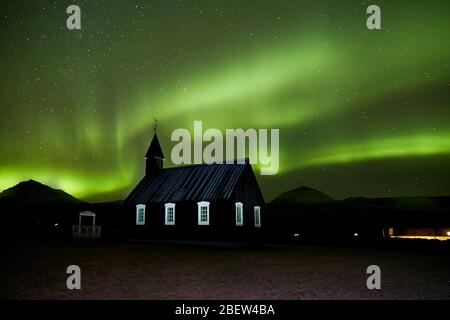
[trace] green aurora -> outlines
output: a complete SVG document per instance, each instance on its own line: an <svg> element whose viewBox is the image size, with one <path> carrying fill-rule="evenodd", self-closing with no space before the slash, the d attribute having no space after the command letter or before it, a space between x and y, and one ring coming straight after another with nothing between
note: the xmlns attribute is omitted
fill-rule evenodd
<svg viewBox="0 0 450 320"><path fill-rule="evenodd" d="M61 189L83 199L98 201L123 198L144 173L144 155L153 134L153 119L158 118L158 133L170 167L171 133L176 128L193 129L193 120L202 120L205 128L280 128L280 171L277 176L257 176L267 200L288 189L306 185L320 189L334 197L438 195L450 194L450 46L450 1L375 1L382 9L382 30L371 31L366 28L366 8L371 3L356 1L115 1L0 1L1 48L0 190L31 178ZM79 4L82 12L82 31L67 31L65 9L71 4Z"/></svg>

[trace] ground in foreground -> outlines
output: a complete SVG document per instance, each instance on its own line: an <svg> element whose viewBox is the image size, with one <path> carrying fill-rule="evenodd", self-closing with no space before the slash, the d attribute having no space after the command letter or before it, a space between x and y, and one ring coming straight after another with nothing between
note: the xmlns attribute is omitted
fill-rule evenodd
<svg viewBox="0 0 450 320"><path fill-rule="evenodd" d="M143 243L109 244L99 243L21 243L4 247L0 261L1 278L0 297L4 299L450 299L450 256L441 252L401 250L385 250L304 246L272 246L256 249L231 249ZM376 264L382 268L382 289L370 291L366 286L366 267ZM66 286L66 268L70 265L78 265L81 269L82 290L68 290Z"/></svg>

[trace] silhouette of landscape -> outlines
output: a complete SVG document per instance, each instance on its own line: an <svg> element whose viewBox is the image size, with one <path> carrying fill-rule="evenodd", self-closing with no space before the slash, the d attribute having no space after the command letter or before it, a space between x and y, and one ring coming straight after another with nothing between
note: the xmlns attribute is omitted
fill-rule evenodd
<svg viewBox="0 0 450 320"><path fill-rule="evenodd" d="M322 192L305 186L283 193L265 206L269 212L265 237L258 246L207 241L202 243L179 240L131 239L124 221L122 202L90 203L79 200L61 190L57 190L30 179L0 193L0 210L4 219L3 254L0 260L0 269L3 279L0 289L2 299L450 299L450 271L449 241L413 240L386 238L380 232L387 224L400 227L448 226L449 205L450 197L387 198L381 199L351 198L338 202ZM79 212L89 210L97 213L97 224L102 225L102 238L94 240L72 239L72 225L77 223ZM79 265L82 271L83 287L78 292L66 289L66 267L72 264ZM366 267L375 264L382 268L383 290L371 291L366 288Z"/></svg>
<svg viewBox="0 0 450 320"><path fill-rule="evenodd" d="M297 240L328 240L333 243L339 240L352 239L357 232L359 239L383 239L383 229L396 228L399 232L408 228L441 230L443 237L450 228L450 196L434 197L372 198L350 198L343 200L334 200L323 192L303 186L283 193L266 205L268 223L265 232L266 239L292 239L293 235L298 235ZM40 237L47 238L71 238L71 226L77 222L80 211L89 210L97 214L97 224L102 226L104 238L118 237L122 238L127 236L127 226L124 222L127 214L122 205L122 200L100 203L90 203L80 200L61 190L55 189L33 180L27 180L0 193L0 208L3 214L3 220L6 225L20 225L20 228L10 228L2 235L6 237L14 236L35 239Z"/></svg>

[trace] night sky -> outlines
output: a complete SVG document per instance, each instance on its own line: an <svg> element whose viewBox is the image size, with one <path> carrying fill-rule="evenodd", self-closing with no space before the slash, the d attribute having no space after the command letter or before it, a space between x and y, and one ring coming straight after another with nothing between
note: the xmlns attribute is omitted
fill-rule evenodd
<svg viewBox="0 0 450 320"><path fill-rule="evenodd" d="M64 190L80 198L95 201L122 199L144 174L144 156L153 134L154 117L158 119L158 135L167 159L165 165L170 167L171 133L176 128L193 129L193 120L202 120L204 128L280 128L280 172L274 176L261 176L255 171L267 201L281 192L304 185L316 188L338 199L353 196L405 196L450 194L450 5L450 1L255 1L122 1L1 1L0 28L1 36L0 73L0 190L31 178ZM82 12L82 30L69 31L66 27L66 7L78 3ZM369 31L366 26L368 4L378 4L382 11L382 30Z"/></svg>

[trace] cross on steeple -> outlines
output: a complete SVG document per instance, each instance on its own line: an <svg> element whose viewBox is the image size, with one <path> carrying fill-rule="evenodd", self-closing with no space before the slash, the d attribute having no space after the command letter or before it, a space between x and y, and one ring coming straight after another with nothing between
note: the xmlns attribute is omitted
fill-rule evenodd
<svg viewBox="0 0 450 320"><path fill-rule="evenodd" d="M157 120L158 122L157 118L154 118L154 131L156 134L157 126Z"/></svg>

